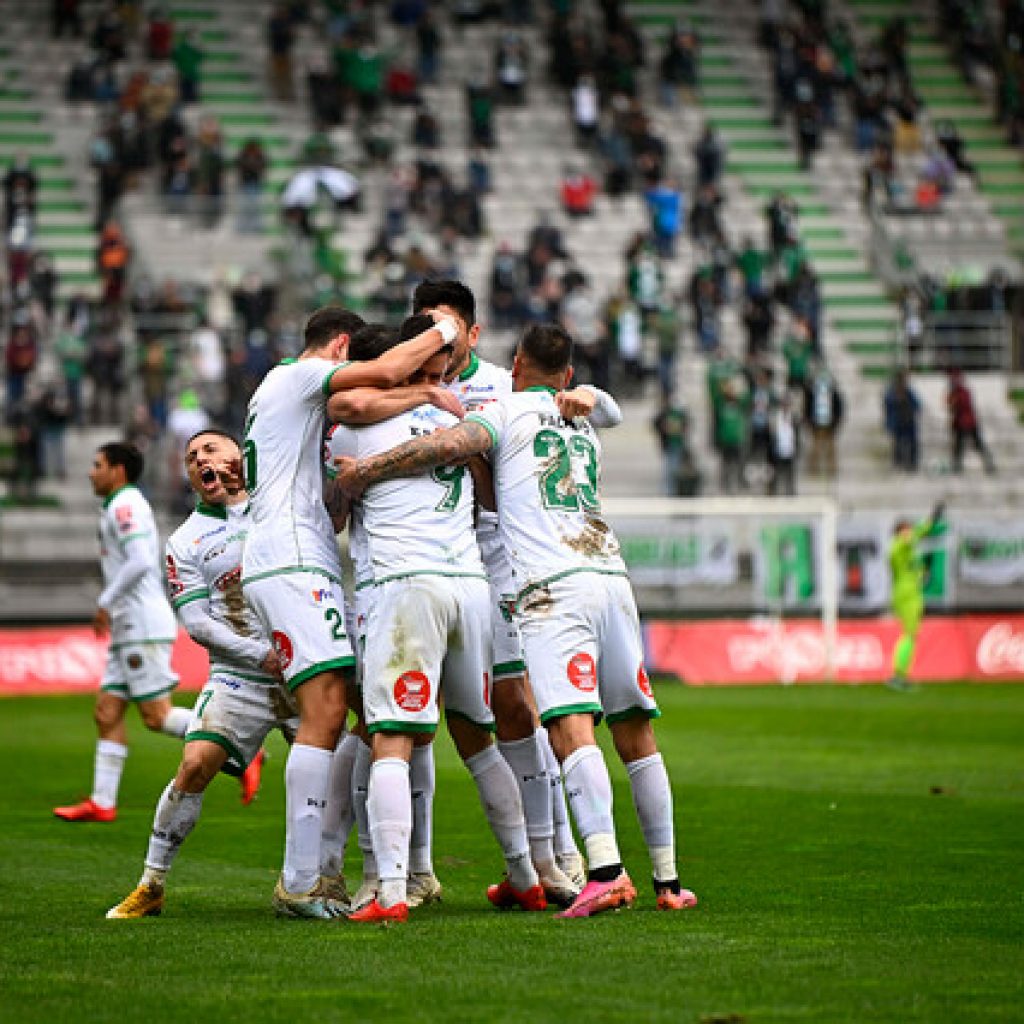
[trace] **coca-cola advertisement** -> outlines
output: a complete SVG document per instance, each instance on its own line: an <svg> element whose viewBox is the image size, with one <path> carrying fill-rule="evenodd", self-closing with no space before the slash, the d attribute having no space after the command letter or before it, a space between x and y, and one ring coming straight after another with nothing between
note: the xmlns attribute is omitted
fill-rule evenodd
<svg viewBox="0 0 1024 1024"><path fill-rule="evenodd" d="M791 620L764 617L744 620L719 620L688 622L648 622L645 629L648 668L651 673L668 674L692 685L781 684L822 682L828 679L828 653L823 625L819 619ZM910 676L915 682L969 681L973 680L1024 681L1024 615L980 616L931 616L922 623ZM838 626L833 662L835 683L883 682L892 675L892 653L899 634L899 625L892 619L842 620Z"/></svg>

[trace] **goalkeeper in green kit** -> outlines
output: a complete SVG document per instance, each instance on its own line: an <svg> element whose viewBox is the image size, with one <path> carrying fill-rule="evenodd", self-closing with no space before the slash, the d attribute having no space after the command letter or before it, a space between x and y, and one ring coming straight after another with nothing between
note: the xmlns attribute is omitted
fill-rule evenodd
<svg viewBox="0 0 1024 1024"><path fill-rule="evenodd" d="M891 689L904 690L909 688L908 675L914 657L917 635L924 612L925 563L918 550L918 541L938 531L943 518L944 505L940 502L934 509L929 520L915 524L908 520L899 520L895 525L889 551L889 563L892 580L892 609L901 626L901 634L895 646L893 657L893 675L887 684Z"/></svg>

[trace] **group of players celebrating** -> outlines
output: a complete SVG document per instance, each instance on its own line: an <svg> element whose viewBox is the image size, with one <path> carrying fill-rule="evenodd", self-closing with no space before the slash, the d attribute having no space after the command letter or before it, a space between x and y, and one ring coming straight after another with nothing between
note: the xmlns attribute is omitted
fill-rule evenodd
<svg viewBox="0 0 1024 1024"><path fill-rule="evenodd" d="M159 914L173 858L199 817L204 790L217 773L258 771L264 738L278 727L291 744L285 772L287 841L273 905L282 916L376 922L405 921L410 909L441 898L431 854L434 737L443 704L448 731L477 788L483 809L505 861L505 877L485 894L494 907L539 911L554 903L570 919L632 904L638 895L620 857L613 820L611 783L594 728L603 715L629 777L634 805L649 853L657 908L677 911L697 903L677 877L671 786L651 726L659 712L646 674L636 604L615 537L600 514L600 444L595 428L620 422L614 399L593 387L572 388L572 339L557 325L532 325L518 343L511 372L478 358L474 295L458 281L425 281L413 293L413 313L397 331L329 306L309 317L301 354L272 369L251 398L243 443L214 429L193 436L184 457L198 505L166 545L166 584L185 630L210 652L210 678L190 714L169 704L171 623L163 615L139 615L137 598L157 577L155 525L143 498L129 485L139 476L129 448L104 445L93 469L94 490L106 499L101 529L105 581L96 626L113 630L109 666L97 704L98 739L93 797L55 813L71 820L112 820L125 755L123 718L127 700L138 700L146 724L186 738L181 765L158 802L142 878L107 917L132 918ZM350 895L343 873L344 848L354 826L363 856L363 881ZM346 601L336 534L347 527L355 586ZM585 846L586 867L573 839L569 811Z"/></svg>

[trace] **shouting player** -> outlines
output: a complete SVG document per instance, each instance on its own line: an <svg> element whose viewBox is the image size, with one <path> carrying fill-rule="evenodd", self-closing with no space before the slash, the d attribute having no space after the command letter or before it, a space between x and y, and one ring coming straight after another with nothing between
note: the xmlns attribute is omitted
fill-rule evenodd
<svg viewBox="0 0 1024 1024"><path fill-rule="evenodd" d="M613 822L611 781L594 732L595 715L604 715L630 779L633 799L650 856L658 908L673 911L696 904L693 893L680 887L676 865L671 789L650 721L659 714L644 668L638 614L616 539L600 514L600 441L587 421L563 419L554 398L571 380L572 340L554 324L530 326L518 347L513 368L515 393L482 406L457 426L409 442L386 453L357 461L338 460L338 482L353 496L374 483L457 463L491 450L501 537L512 563L521 636L537 706L563 770L569 801L587 849L588 882L563 917L583 917L632 903L637 893L622 863Z"/></svg>
<svg viewBox="0 0 1024 1024"><path fill-rule="evenodd" d="M228 469L239 462L239 443L216 429L207 429L192 437L186 445L185 469L198 499L195 510L166 543L166 570L172 605L190 636L210 652L210 678L196 703L186 736L183 756L176 777L166 786L157 805L143 873L136 888L105 916L117 919L156 916L163 908L166 877L181 846L199 819L205 789L220 771L238 775L259 758L266 735L276 726L290 743L298 726L296 707L280 679L278 657L268 637L244 601L240 583L242 550L249 525L248 495Z"/></svg>
<svg viewBox="0 0 1024 1024"><path fill-rule="evenodd" d="M339 915L343 905L325 892L320 881L322 816L328 796L332 759L346 716L344 678L354 661L345 627L340 561L331 521L324 504L321 465L326 403L332 394L353 387L391 387L403 380L456 334L450 318L374 361L365 363L342 363L351 333L363 324L360 317L340 307L323 307L308 319L304 333L305 348L296 360L286 360L268 373L249 402L243 451L246 484L251 496L252 523L243 554L242 583L246 597L275 645L285 683L296 696L301 722L286 765L286 838L283 871L275 889L274 906L281 915L326 919Z"/></svg>
<svg viewBox="0 0 1024 1024"><path fill-rule="evenodd" d="M191 712L173 706L168 695L178 683L169 663L176 634L176 622L164 592L158 530L149 504L136 486L144 466L142 455L130 444L112 442L98 448L89 476L95 495L104 499L99 522L100 558L104 585L92 623L96 636L112 638L94 714L98 731L92 797L77 804L54 808L54 814L63 820L77 822L114 822L118 789L128 749L124 715L129 702L136 702L146 728L180 738L185 734Z"/></svg>

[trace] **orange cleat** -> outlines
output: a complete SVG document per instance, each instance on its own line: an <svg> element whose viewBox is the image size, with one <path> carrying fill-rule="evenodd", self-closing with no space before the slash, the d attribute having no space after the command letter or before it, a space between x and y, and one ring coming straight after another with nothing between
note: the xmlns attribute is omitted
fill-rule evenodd
<svg viewBox="0 0 1024 1024"><path fill-rule="evenodd" d="M497 908L502 910L513 909L517 907L529 912L546 910L548 903L543 887L538 884L524 891L517 891L506 878L500 884L489 886L486 893L488 901Z"/></svg>
<svg viewBox="0 0 1024 1024"><path fill-rule="evenodd" d="M71 822L90 822L107 823L115 821L117 816L117 811L116 807L105 808L98 805L90 798L77 804L53 808L54 815L63 820Z"/></svg>
<svg viewBox="0 0 1024 1024"><path fill-rule="evenodd" d="M403 923L408 920L409 910L407 903L399 903L387 908L381 906L376 898L363 907L349 914L347 920L359 923Z"/></svg>
<svg viewBox="0 0 1024 1024"><path fill-rule="evenodd" d="M693 892L687 889L681 889L678 893L669 889L665 889L657 892L657 909L664 911L677 911L695 907L699 901Z"/></svg>
<svg viewBox="0 0 1024 1024"><path fill-rule="evenodd" d="M589 881L572 905L566 910L556 915L559 918L586 918L602 912L631 906L638 893L624 869L617 878L609 882Z"/></svg>
<svg viewBox="0 0 1024 1024"><path fill-rule="evenodd" d="M241 789L241 801L243 805L250 805L258 794L261 785L262 769L267 756L265 751L261 749L246 768L240 779Z"/></svg>

